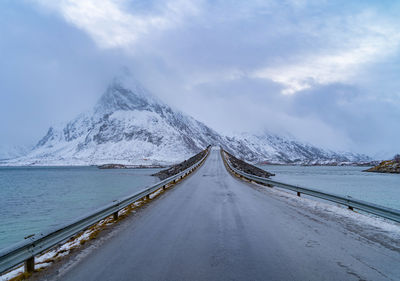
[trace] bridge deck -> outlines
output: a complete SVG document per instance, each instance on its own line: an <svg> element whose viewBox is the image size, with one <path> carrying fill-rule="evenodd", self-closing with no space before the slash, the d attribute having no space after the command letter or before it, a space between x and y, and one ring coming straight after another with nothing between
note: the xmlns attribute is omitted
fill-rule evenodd
<svg viewBox="0 0 400 281"><path fill-rule="evenodd" d="M261 192L249 184L232 177L226 170L218 150L213 149L205 163L198 171L140 212L128 226L91 253L69 270L56 278L62 280L191 280L381 280L400 280L400 254L397 248L389 248L365 238L356 231L351 231L340 223L329 219L329 215L307 212L292 205L270 192Z"/></svg>

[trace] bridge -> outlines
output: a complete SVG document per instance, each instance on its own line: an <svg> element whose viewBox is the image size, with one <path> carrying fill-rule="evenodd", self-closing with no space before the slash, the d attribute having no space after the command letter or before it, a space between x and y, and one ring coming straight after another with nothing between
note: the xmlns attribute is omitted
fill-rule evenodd
<svg viewBox="0 0 400 281"><path fill-rule="evenodd" d="M161 188L166 188L168 182L184 179L134 215L125 220L111 236L64 270L50 271L40 277L46 280L108 280L316 280L400 280L400 242L381 238L373 229L362 229L350 219L319 208L310 207L307 203L311 200L256 184L234 176L235 171L230 170L229 163L225 163L219 148L212 147L206 159L173 178L162 182L148 190L109 206L77 222L74 231L70 230L68 237L107 215L113 214L116 219L121 208ZM68 230L69 226L56 233L51 233L37 239L33 246L31 242L19 245L0 254L0 270L27 258L26 253L36 254L52 247L49 236L53 237L53 245L67 238L60 235ZM45 248L31 250L41 243L48 243ZM397 216L388 210L383 210L388 215Z"/></svg>

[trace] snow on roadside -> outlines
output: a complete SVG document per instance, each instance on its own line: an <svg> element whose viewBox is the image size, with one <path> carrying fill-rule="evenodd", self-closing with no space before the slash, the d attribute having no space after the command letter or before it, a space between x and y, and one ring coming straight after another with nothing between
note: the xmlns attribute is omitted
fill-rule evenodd
<svg viewBox="0 0 400 281"><path fill-rule="evenodd" d="M50 266L58 259L67 255L74 249L78 248L84 244L85 242L95 238L97 233L106 227L115 223L115 222L111 216L107 218L100 221L83 232L76 235L70 239L66 242L51 249L42 254L35 257L35 270L38 270L46 268ZM0 281L6 281L16 277L24 273L24 265L20 265L0 276ZM144 203L140 201L133 203L129 206L119 211L119 216L123 216L127 215L131 212L137 207L141 206ZM162 190L158 190L150 195L151 199L157 196Z"/></svg>
<svg viewBox="0 0 400 281"><path fill-rule="evenodd" d="M94 226L83 232L83 233L79 234L64 244L60 245L56 249L52 249L42 254L35 257L35 270L43 269L53 264L57 259L62 257L70 253L70 251L78 247L83 244L90 239L90 235L96 231L102 228L106 221L110 220L108 219L101 221ZM19 275L24 272L24 265L22 265L0 276L0 281L6 281L11 279Z"/></svg>
<svg viewBox="0 0 400 281"><path fill-rule="evenodd" d="M24 267L22 266L19 267L11 271L6 273L1 276L0 275L0 280L3 281L9 280L23 273L24 271Z"/></svg>
<svg viewBox="0 0 400 281"><path fill-rule="evenodd" d="M358 212L358 210L352 211L345 206L331 202L316 198L308 197L302 194L302 197L298 197L296 194L278 187L271 188L267 188L264 186L260 185L267 191L287 200L296 207L306 208L317 211L319 213L326 214L334 217L340 222L344 217L352 222L352 223L360 225L368 226L369 229L373 229L380 230L393 239L400 240L400 224L391 220L376 216L371 214Z"/></svg>
<svg viewBox="0 0 400 281"><path fill-rule="evenodd" d="M150 195L150 199L152 199L158 196L163 190L161 188L159 189Z"/></svg>

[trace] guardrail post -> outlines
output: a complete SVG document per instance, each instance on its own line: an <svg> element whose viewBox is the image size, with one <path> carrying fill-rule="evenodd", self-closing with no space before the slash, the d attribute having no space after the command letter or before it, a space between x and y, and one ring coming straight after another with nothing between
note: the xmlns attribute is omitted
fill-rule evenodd
<svg viewBox="0 0 400 281"><path fill-rule="evenodd" d="M119 214L118 215L119 212L118 211L113 213L113 218L114 220L118 220Z"/></svg>
<svg viewBox="0 0 400 281"><path fill-rule="evenodd" d="M297 196L300 197L301 196L299 191L298 193L297 191Z"/></svg>
<svg viewBox="0 0 400 281"><path fill-rule="evenodd" d="M35 263L34 260L34 256L26 260L24 264L24 268L25 272L30 273L32 273L34 271L34 267Z"/></svg>
<svg viewBox="0 0 400 281"><path fill-rule="evenodd" d="M164 191L166 189L166 185L163 185L162 188Z"/></svg>

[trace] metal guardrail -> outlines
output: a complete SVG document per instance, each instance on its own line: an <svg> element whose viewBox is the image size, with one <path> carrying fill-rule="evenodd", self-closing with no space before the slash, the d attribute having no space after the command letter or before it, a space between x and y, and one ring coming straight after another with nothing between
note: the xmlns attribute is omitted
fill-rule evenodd
<svg viewBox="0 0 400 281"><path fill-rule="evenodd" d="M233 167L229 160L227 159L223 150L221 150L221 154L225 163L226 163L228 168L235 174L239 176L255 182L261 183L286 189L296 192L299 197L301 193L308 195L333 202L341 204L347 206L351 210L356 209L372 214L391 220L398 222L400 222L400 211L395 209L389 208L371 203L360 200L345 197L338 195L317 190L288 184L253 175L243 172Z"/></svg>
<svg viewBox="0 0 400 281"><path fill-rule="evenodd" d="M124 208L139 200L149 196L154 192L161 188L165 189L167 184L174 182L184 177L192 172L201 165L209 154L211 148L209 147L204 157L190 167L175 175L163 180L156 184L147 188L140 192L124 198L98 209L90 214L82 217L54 231L36 234L28 237L23 241L0 251L0 274L16 266L25 262L25 271L30 272L34 270L34 257L72 237L76 234L85 230L101 220L113 215L114 219L118 219L118 212Z"/></svg>

